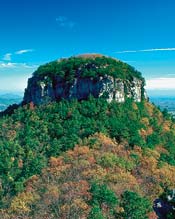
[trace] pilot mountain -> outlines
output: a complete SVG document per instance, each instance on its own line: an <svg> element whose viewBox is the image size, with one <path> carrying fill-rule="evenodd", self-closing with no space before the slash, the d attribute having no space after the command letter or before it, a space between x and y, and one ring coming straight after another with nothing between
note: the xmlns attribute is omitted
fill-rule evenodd
<svg viewBox="0 0 175 219"><path fill-rule="evenodd" d="M97 54L88 54L79 56L61 59L46 64L39 67L28 81L23 100L19 105L13 105L1 114L0 123L0 219L15 219L19 218L28 219L86 219L147 219L166 218L171 219L175 218L175 121L165 110L161 110L149 102L144 87L145 81L140 72L129 65L116 59Z"/></svg>
<svg viewBox="0 0 175 219"><path fill-rule="evenodd" d="M64 59L57 61L52 62L42 66L35 72L33 77L29 79L27 88L25 91L24 99L24 103L32 102L35 104L39 104L48 100L73 99L82 100L89 99L87 98L91 95L96 98L102 97L106 98L109 103L113 100L120 102L124 102L126 98L132 98L135 102L140 102L143 97L144 99L144 80L141 76L141 73L137 71L132 67L118 60L111 58L102 56L92 55L87 55L85 56L73 57L68 59Z"/></svg>

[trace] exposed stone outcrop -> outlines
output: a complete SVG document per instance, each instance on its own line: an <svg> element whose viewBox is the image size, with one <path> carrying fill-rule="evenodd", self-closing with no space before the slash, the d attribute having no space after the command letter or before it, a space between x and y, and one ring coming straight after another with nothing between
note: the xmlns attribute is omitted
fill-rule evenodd
<svg viewBox="0 0 175 219"><path fill-rule="evenodd" d="M40 104L48 101L52 101L64 99L75 99L80 100L87 99L91 95L96 98L104 96L110 103L113 99L118 102L124 102L127 97L132 98L136 102L140 102L143 97L144 90L143 86L144 86L142 81L134 77L132 80L123 80L119 78L114 78L111 76L107 75L102 77L96 78L92 78L88 77L84 78L80 77L76 77L72 82L68 82L59 76L55 76L52 80L46 76L44 77L34 76L28 80L28 85L25 91L23 103L27 103L32 102L35 104Z"/></svg>

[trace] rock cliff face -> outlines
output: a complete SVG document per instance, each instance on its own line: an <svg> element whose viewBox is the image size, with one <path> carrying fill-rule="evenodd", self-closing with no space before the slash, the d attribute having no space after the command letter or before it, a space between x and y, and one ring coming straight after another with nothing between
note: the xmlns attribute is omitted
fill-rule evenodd
<svg viewBox="0 0 175 219"><path fill-rule="evenodd" d="M124 102L128 98L132 98L136 102L140 102L144 96L144 80L141 75L141 73L137 71L131 66L113 58L107 57L100 55L84 55L77 57L72 57L68 59L64 59L57 61L51 62L39 67L37 71L34 73L33 77L28 80L28 85L25 91L23 102L24 104L27 103L32 102L37 105L48 101L52 101L64 99L72 99L83 100L87 99L91 95L95 97L95 98L102 97L106 98L109 103L113 100L120 102Z"/></svg>
<svg viewBox="0 0 175 219"><path fill-rule="evenodd" d="M28 85L25 91L23 103L27 103L32 102L35 104L40 104L49 101L59 100L64 99L73 99L82 100L86 99L91 95L95 97L95 98L102 97L106 98L110 103L113 99L118 102L124 102L127 97L132 98L136 102L140 102L143 97L143 82L137 78L133 78L131 81L127 80L123 80L119 78L115 78L105 75L107 76L96 78L76 78L70 83L68 83L58 76L51 81L46 77L33 77L28 80Z"/></svg>

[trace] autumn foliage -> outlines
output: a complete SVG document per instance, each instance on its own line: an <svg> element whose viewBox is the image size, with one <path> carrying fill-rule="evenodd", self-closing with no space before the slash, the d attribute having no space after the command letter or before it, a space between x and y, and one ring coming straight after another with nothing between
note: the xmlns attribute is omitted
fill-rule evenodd
<svg viewBox="0 0 175 219"><path fill-rule="evenodd" d="M122 104L113 102L109 103L102 99L91 98L87 101L77 102L62 101L37 107L32 104L19 108L13 115L0 118L0 168L1 172L0 185L0 218L5 219L53 219L57 218L66 219L96 219L117 218L122 219L129 218L136 219L147 218L152 219L157 218L152 208L153 202L156 198L161 197L167 189L173 189L175 185L175 126L171 116L165 115L149 102L133 103L131 99Z"/></svg>

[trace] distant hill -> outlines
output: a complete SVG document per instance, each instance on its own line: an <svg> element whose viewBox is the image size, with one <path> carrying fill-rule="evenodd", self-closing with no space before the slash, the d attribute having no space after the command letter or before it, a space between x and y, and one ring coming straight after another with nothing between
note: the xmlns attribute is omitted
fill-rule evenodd
<svg viewBox="0 0 175 219"><path fill-rule="evenodd" d="M150 99L150 101L156 105L156 106L160 107L161 110L164 110L165 109L174 116L175 116L175 95L174 97L172 96L163 96L165 97L157 96L151 96Z"/></svg>
<svg viewBox="0 0 175 219"><path fill-rule="evenodd" d="M8 106L16 103L17 104L21 102L22 100L22 96L16 94L10 93L6 93L4 94L0 94L0 111L1 111L5 110Z"/></svg>

